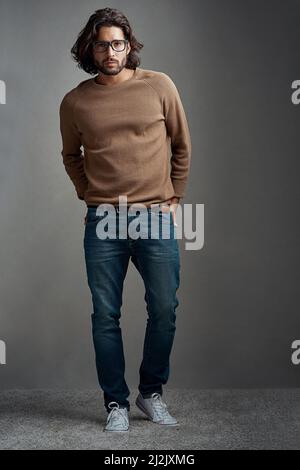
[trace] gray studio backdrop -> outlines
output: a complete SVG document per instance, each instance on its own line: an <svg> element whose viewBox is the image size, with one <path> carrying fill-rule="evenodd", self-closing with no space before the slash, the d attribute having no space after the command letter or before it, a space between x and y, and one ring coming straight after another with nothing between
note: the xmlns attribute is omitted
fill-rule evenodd
<svg viewBox="0 0 300 470"><path fill-rule="evenodd" d="M0 388L93 388L98 386L95 370L90 321L92 306L85 270L83 247L85 204L78 200L62 163L58 107L66 92L90 76L79 70L71 59L70 48L89 17L96 9L108 6L121 9L129 18L137 38L143 43L141 67L165 72L173 79L180 93L189 123L193 148L191 168L186 196L181 203L205 204L205 241L202 250L186 251L184 240L180 240L181 267L180 304L177 310L177 329L171 361L170 387L291 387L300 385L300 367L291 363L291 343L300 338L298 281L299 277L299 140L300 106L291 102L291 83L300 78L299 47L300 1L186 0L116 1L112 3L74 0L46 1L0 0L0 79L6 83L6 104L0 104L0 147L1 157L0 190L1 230L0 339L6 343L6 365L0 365ZM126 377L130 386L137 387L146 320L143 282L131 263L125 282L121 321L126 359Z"/></svg>

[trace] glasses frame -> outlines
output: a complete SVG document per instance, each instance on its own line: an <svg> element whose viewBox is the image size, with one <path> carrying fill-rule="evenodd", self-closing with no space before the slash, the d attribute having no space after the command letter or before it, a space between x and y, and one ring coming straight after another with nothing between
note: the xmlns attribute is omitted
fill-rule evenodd
<svg viewBox="0 0 300 470"><path fill-rule="evenodd" d="M94 50L97 45L97 44L101 43L105 43L105 49L102 51L95 51L98 52L106 52L109 46L111 46L114 51L117 52L123 52L126 48L127 45L129 41L126 39L118 39L120 40L106 41L93 41L92 45ZM113 42L115 42L116 41L120 41L124 42L124 47L121 51L115 50L113 46Z"/></svg>

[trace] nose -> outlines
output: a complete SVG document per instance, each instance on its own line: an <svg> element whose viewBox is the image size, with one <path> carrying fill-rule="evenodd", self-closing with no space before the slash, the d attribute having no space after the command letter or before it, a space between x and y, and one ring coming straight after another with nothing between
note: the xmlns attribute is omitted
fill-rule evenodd
<svg viewBox="0 0 300 470"><path fill-rule="evenodd" d="M107 51L107 55L110 59L111 58L114 56L115 52L112 47L112 45L109 45Z"/></svg>

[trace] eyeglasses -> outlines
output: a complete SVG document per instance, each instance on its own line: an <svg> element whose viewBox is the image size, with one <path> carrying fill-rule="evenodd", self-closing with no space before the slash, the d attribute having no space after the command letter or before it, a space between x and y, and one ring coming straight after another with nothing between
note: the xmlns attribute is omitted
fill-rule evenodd
<svg viewBox="0 0 300 470"><path fill-rule="evenodd" d="M93 43L93 47L96 52L105 52L109 46L110 44L112 48L112 49L117 52L121 52L125 49L126 45L128 42L128 40L114 40L110 42L108 41L94 41Z"/></svg>

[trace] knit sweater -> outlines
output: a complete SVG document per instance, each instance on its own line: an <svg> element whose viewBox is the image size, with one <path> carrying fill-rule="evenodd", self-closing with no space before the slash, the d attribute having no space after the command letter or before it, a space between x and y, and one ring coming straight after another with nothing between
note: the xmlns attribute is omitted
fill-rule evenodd
<svg viewBox="0 0 300 470"><path fill-rule="evenodd" d="M168 203L174 197L180 198L184 196L189 171L191 155L191 141L186 117L178 90L168 74L136 67L131 78L115 85L105 85L97 83L94 78L84 80L64 96L59 109L63 164L67 173L74 185L78 198L85 201L86 205L97 205L102 203L119 204L119 196L126 196L128 205L135 203L141 203L148 207L153 204Z"/></svg>

